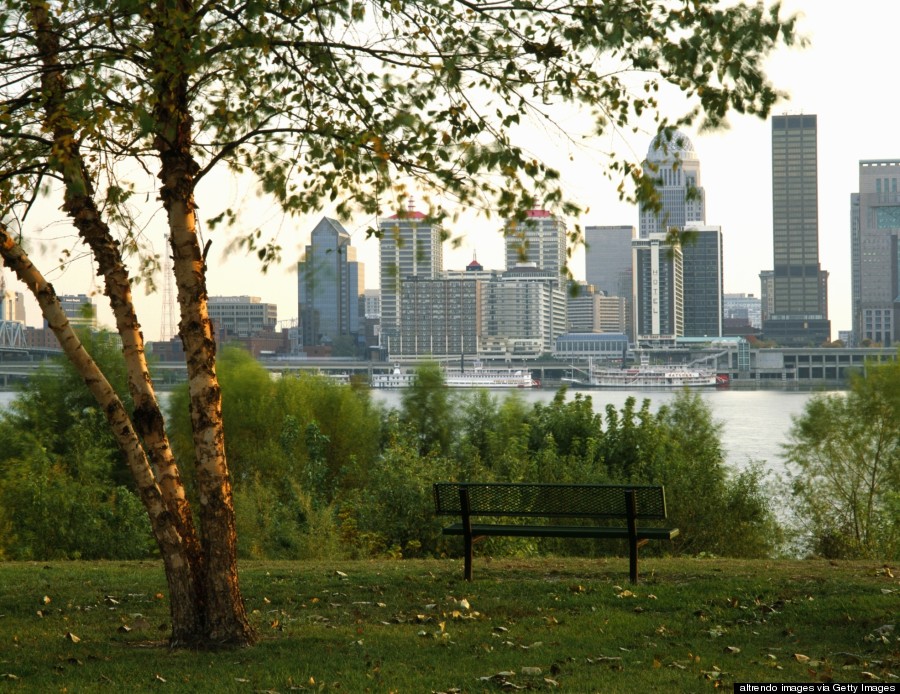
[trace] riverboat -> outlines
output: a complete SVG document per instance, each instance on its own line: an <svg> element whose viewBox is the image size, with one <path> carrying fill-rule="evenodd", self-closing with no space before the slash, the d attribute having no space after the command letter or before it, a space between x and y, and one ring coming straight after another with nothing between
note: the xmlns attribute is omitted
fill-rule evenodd
<svg viewBox="0 0 900 694"><path fill-rule="evenodd" d="M497 368L485 368L479 361L470 369L450 368L442 367L445 386L452 388L473 388L496 389L529 388L538 386L539 382L532 378L530 371L526 370L503 369ZM370 385L374 388L394 389L409 387L415 380L415 369L403 371L397 364L390 373L380 374L373 374Z"/></svg>
<svg viewBox="0 0 900 694"><path fill-rule="evenodd" d="M589 382L583 383L572 382L579 385L600 388L690 388L723 386L728 384L728 377L709 370L687 365L650 365L648 356L642 353L639 367L625 368L595 367L591 365L589 369Z"/></svg>

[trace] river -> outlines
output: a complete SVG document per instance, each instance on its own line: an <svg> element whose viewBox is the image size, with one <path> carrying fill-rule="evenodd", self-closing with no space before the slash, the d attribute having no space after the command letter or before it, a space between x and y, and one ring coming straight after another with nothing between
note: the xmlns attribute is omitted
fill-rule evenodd
<svg viewBox="0 0 900 694"><path fill-rule="evenodd" d="M813 393L806 391L767 389L754 390L732 389L699 390L715 419L722 427L722 440L729 466L740 470L753 460L761 461L767 469L775 473L782 472L781 445L786 442L793 416L800 414ZM569 390L566 397L571 399L577 391L591 397L595 411L603 411L608 403L620 409L628 396L634 396L639 402L648 397L654 411L675 397L675 392L657 391L609 391L599 390L581 391ZM495 392L499 398L514 394L529 403L548 402L554 397L556 391L549 389ZM373 399L391 407L400 405L400 391L372 390ZM10 392L0 392L0 409L5 408L16 395Z"/></svg>
<svg viewBox="0 0 900 694"><path fill-rule="evenodd" d="M809 391L766 389L753 390L739 389L704 389L698 391L709 407L715 420L722 425L721 438L729 467L744 469L750 461L761 461L767 470L779 474L783 469L781 446L786 443L793 416L800 414L814 393ZM578 392L591 397L594 410L603 412L608 403L620 410L629 396L635 397L639 407L643 399L649 398L653 412L676 396L675 391L645 390L567 390L567 399L571 399ZM552 389L499 392L500 398L513 393L530 403L548 403L556 395ZM399 405L400 391L373 390L373 398L392 407Z"/></svg>

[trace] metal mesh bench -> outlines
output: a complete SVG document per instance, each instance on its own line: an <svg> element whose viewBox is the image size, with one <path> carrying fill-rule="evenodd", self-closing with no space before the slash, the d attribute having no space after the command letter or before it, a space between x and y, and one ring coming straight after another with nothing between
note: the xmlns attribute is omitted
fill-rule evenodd
<svg viewBox="0 0 900 694"><path fill-rule="evenodd" d="M627 539L629 544L630 580L635 584L638 579L637 564L639 548L651 540L670 540L679 534L678 528L638 527L638 521L660 521L667 518L664 487L652 485L543 484L489 483L435 483L434 488L436 515L460 516L462 521L443 528L444 535L462 535L464 540L465 580L472 580L472 550L474 542L491 536L613 539ZM472 518L516 518L526 520L526 524L495 522L473 522ZM618 520L625 525L571 524L574 519L609 522ZM541 523L527 523L527 519L541 519Z"/></svg>

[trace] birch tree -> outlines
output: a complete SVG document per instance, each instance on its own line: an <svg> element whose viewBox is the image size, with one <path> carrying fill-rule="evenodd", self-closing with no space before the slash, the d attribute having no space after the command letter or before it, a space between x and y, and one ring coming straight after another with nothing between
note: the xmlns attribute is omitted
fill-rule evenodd
<svg viewBox="0 0 900 694"><path fill-rule="evenodd" d="M0 15L0 255L38 300L45 317L103 410L127 460L159 545L169 586L173 645L247 645L254 641L238 586L231 487L225 453L214 340L207 310L207 247L199 238L197 184L218 168L252 180L287 213L310 213L335 204L338 214L394 212L412 189L425 194L433 218L449 213L443 201L481 208L503 219L520 218L538 204L569 215L579 210L565 196L559 172L533 156L522 142L526 120L552 128L561 106L591 116L588 133L558 132L575 140L623 131L640 119L667 133L683 125L722 126L731 110L765 117L779 96L761 66L776 46L795 42L795 19L781 17L779 5L719 5L716 0L611 0L592 2L501 0L149 0L7 0ZM147 365L132 290L137 279L151 279L157 264L131 213L135 191L153 176L167 228L180 313L179 331L187 365L199 506L190 508L175 459ZM25 251L27 219L48 188L62 195L62 210L94 261L122 339L134 409L128 413L69 326L50 285ZM637 162L611 155L596 164L628 199L653 202L654 189ZM265 266L279 260L278 242L255 229L237 240ZM209 229L238 220L238 210L226 210L203 220ZM684 109L668 116L660 106L667 93L677 93Z"/></svg>

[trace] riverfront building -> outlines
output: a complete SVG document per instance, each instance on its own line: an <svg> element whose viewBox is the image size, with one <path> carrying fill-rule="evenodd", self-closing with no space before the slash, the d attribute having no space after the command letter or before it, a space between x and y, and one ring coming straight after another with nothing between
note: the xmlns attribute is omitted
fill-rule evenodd
<svg viewBox="0 0 900 694"><path fill-rule="evenodd" d="M362 332L359 310L360 297L364 292L364 266L356 260L356 249L351 246L349 234L337 220L323 217L312 231L310 244L306 248L304 258L298 265L298 290L302 343L304 347L331 345L342 339L356 344Z"/></svg>
<svg viewBox="0 0 900 694"><path fill-rule="evenodd" d="M684 337L711 337L723 335L724 298L723 279L723 240L721 227L689 222L684 228L691 236L681 247L683 258L684 308Z"/></svg>
<svg viewBox="0 0 900 694"><path fill-rule="evenodd" d="M437 278L407 277L401 286L401 315L399 339L391 350L391 356L443 356L476 355L478 351L478 331L482 282L463 273L447 273Z"/></svg>
<svg viewBox="0 0 900 694"><path fill-rule="evenodd" d="M587 226L585 230L585 275L587 283L594 286L598 293L605 294L606 304L617 298L624 302L625 326L620 328L604 327L608 332L625 332L633 342L634 338L633 313L633 299L632 242L637 235L634 226Z"/></svg>
<svg viewBox="0 0 900 694"><path fill-rule="evenodd" d="M401 308L402 288L406 278L415 277L420 280L436 279L443 270L443 229L420 212L411 210L379 222L381 237L380 241L381 345L390 354L399 349L402 314Z"/></svg>
<svg viewBox="0 0 900 694"><path fill-rule="evenodd" d="M859 162L859 191L851 196L851 262L853 326L855 340L858 345L865 341L888 347L900 340L900 273L897 268L900 255L900 191L897 186L900 175L900 160L865 160Z"/></svg>
<svg viewBox="0 0 900 694"><path fill-rule="evenodd" d="M633 243L633 273L635 324L637 341L670 343L684 335L683 288L683 257L680 245L671 245L666 242L666 234L652 234L648 239L636 239Z"/></svg>
<svg viewBox="0 0 900 694"><path fill-rule="evenodd" d="M654 234L666 234L670 228L683 229L688 222L705 223L705 193L700 181L700 163L691 140L682 132L675 130L668 136L664 133L658 134L651 142L644 165L644 175L655 181L661 207L658 211L642 204L640 212L639 235L640 239L647 239Z"/></svg>
<svg viewBox="0 0 900 694"><path fill-rule="evenodd" d="M560 284L558 274L553 270L542 270L530 264L520 265L482 284L481 317L479 344L481 354L487 356L533 358L553 351L556 338L566 332L566 290Z"/></svg>
<svg viewBox="0 0 900 694"><path fill-rule="evenodd" d="M231 337L242 338L248 338L275 332L277 320L277 305L262 302L260 297L250 296L210 296L208 303L209 316L217 335L226 334Z"/></svg>
<svg viewBox="0 0 900 694"><path fill-rule="evenodd" d="M566 261L566 223L546 210L535 209L528 212L524 221L508 221L504 230L506 249L506 269L512 270L521 264L532 264L540 270L550 272L561 281L565 273Z"/></svg>
<svg viewBox="0 0 900 694"><path fill-rule="evenodd" d="M830 322L827 315L827 274L820 267L818 246L817 129L817 117L813 115L788 115L772 117L772 152L774 309L762 326L765 337L786 345L820 344L830 338Z"/></svg>

